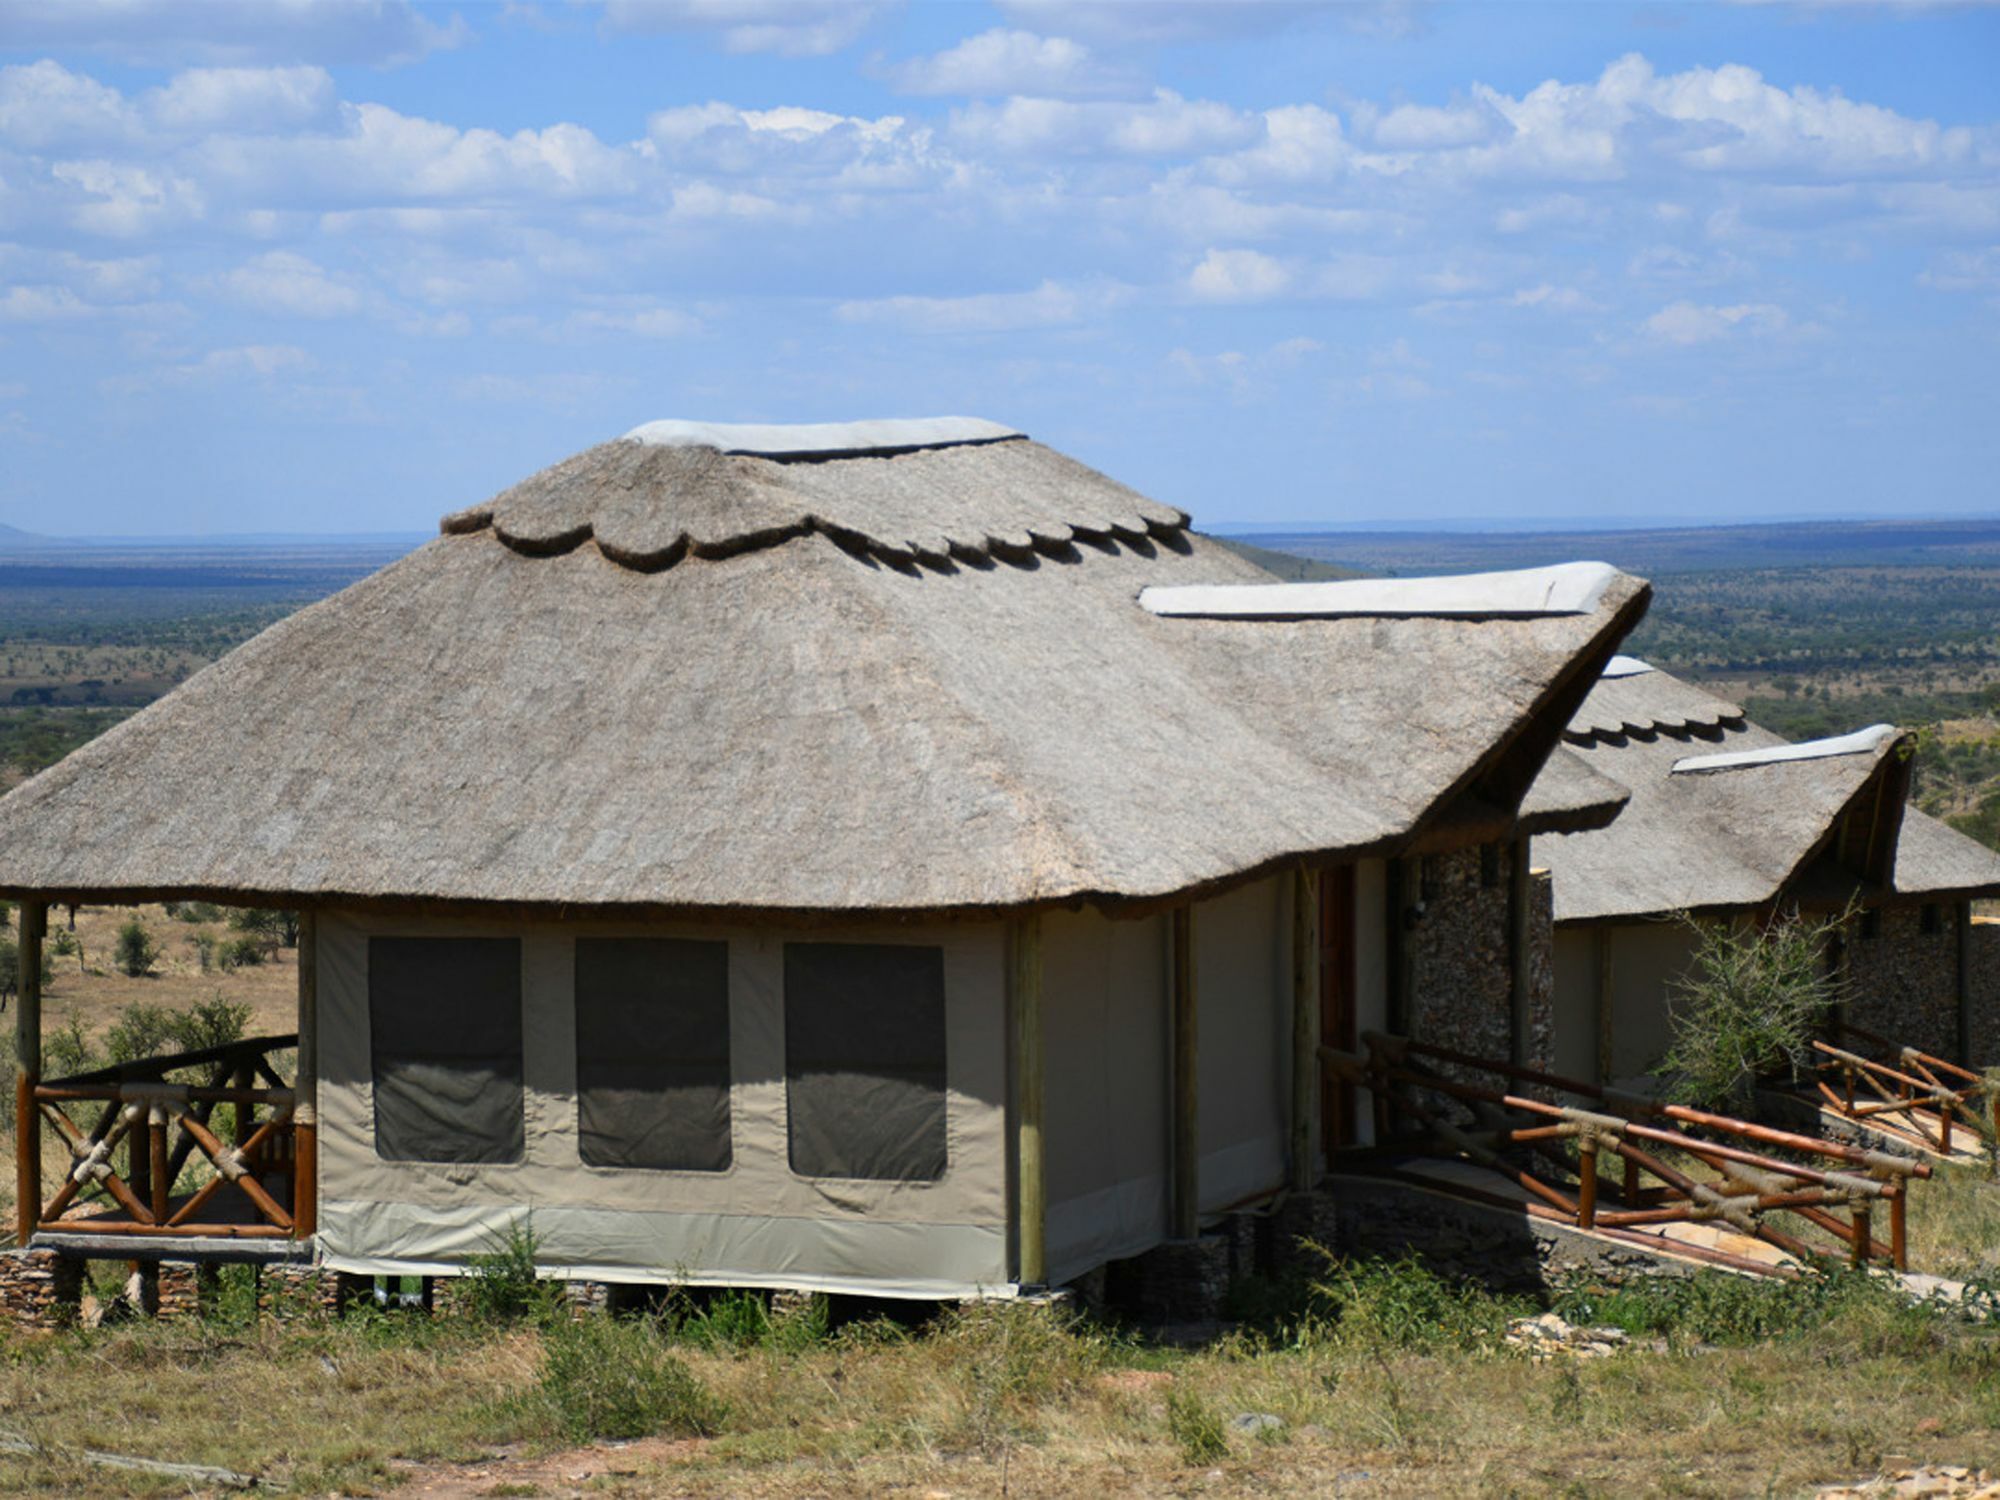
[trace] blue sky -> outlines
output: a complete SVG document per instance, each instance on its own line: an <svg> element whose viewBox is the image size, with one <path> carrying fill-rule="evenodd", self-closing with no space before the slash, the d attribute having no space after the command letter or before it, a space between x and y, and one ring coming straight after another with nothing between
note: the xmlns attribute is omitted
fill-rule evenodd
<svg viewBox="0 0 2000 1500"><path fill-rule="evenodd" d="M436 6L391 0L0 0L0 521L53 533L416 530L571 452L659 416L778 421L965 412L1009 422L1216 526L1462 518L1642 522L1855 514L2000 514L2000 9L1970 4L1451 5L1002 0L989 4L678 0Z"/></svg>

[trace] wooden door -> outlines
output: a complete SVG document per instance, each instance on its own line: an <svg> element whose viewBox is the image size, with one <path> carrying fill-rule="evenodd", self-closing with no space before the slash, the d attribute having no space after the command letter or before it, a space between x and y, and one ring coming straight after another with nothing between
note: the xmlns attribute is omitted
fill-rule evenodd
<svg viewBox="0 0 2000 1500"><path fill-rule="evenodd" d="M1355 938L1355 867L1350 864L1323 870L1320 876L1320 1033L1322 1045L1351 1052L1357 1049ZM1321 1137L1326 1153L1357 1144L1355 1088L1329 1079L1321 1087Z"/></svg>

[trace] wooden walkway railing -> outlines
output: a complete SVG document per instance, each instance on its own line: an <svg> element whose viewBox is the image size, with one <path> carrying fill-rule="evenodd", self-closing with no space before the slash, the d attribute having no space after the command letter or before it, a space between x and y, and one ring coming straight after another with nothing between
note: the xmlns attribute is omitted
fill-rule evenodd
<svg viewBox="0 0 2000 1500"><path fill-rule="evenodd" d="M1976 1072L1911 1047L1900 1047L1877 1034L1842 1023L1835 1034L1872 1049L1873 1057L1816 1040L1814 1046L1821 1055L1815 1082L1822 1103L1839 1116L1945 1156L2000 1147L2000 1090L1992 1090Z"/></svg>
<svg viewBox="0 0 2000 1500"><path fill-rule="evenodd" d="M297 1164L293 1138L294 1090L275 1068L272 1055L297 1046L297 1036L269 1036L181 1054L140 1060L34 1085L33 1104L69 1149L70 1163L55 1191L40 1204L41 1231L166 1238L281 1238L298 1232L292 1213ZM228 1106L227 1124L216 1117L221 1106Z"/></svg>
<svg viewBox="0 0 2000 1500"><path fill-rule="evenodd" d="M1360 1055L1321 1047L1321 1061L1333 1077L1370 1090L1378 1147L1458 1156L1507 1179L1524 1194L1530 1215L1587 1229L1635 1231L1718 1221L1804 1262L1829 1252L1806 1234L1817 1230L1853 1266L1877 1260L1906 1269L1905 1196L1909 1179L1930 1176L1931 1167L1911 1160L1634 1095L1401 1037L1369 1032ZM1586 1099L1599 1107L1582 1109L1507 1088L1507 1084ZM1448 1075L1433 1064L1494 1075L1503 1084L1491 1088ZM1871 1230L1877 1204L1888 1212L1889 1240L1879 1241ZM1623 1169L1610 1181L1600 1177L1600 1159L1615 1156ZM1800 1234L1769 1221L1779 1212L1795 1216ZM1740 1257L1742 1268L1768 1272L1772 1267ZM1687 1170L1666 1158L1673 1152L1697 1165ZM1806 1162L1773 1156L1776 1149Z"/></svg>

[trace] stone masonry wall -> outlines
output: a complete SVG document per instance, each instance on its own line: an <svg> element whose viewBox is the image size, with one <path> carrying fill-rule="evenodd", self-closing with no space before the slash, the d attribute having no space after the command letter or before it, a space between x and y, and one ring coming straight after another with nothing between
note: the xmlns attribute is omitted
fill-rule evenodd
<svg viewBox="0 0 2000 1500"><path fill-rule="evenodd" d="M2000 1066L2000 921L1975 917L1971 925L1968 976L1970 1020L1970 1066L1978 1069Z"/></svg>
<svg viewBox="0 0 2000 1500"><path fill-rule="evenodd" d="M1422 861L1423 914L1406 936L1411 946L1411 989L1408 1025L1412 1038L1499 1061L1510 1059L1512 1038L1511 961L1509 938L1509 888L1513 867L1510 848L1500 845L1495 859L1473 848L1428 857ZM1554 987L1552 889L1549 876L1545 872L1529 875L1529 976L1527 1057L1531 1066L1548 1067L1553 1054L1553 993ZM1484 880L1483 865L1497 868L1491 885Z"/></svg>
<svg viewBox="0 0 2000 1500"><path fill-rule="evenodd" d="M1956 904L1944 901L1934 908L1935 932L1923 932L1923 908L1918 905L1882 907L1872 912L1876 936L1862 936L1862 918L1851 922L1845 952L1850 983L1847 1016L1854 1025L1878 1033L1898 1045L1910 1046L1956 1061L1958 1049Z"/></svg>

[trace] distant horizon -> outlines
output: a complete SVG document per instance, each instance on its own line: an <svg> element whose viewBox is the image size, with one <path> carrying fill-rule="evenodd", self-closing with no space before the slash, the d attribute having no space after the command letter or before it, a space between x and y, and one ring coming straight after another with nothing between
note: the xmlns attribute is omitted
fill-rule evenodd
<svg viewBox="0 0 2000 1500"><path fill-rule="evenodd" d="M1565 517L1457 517L1432 520L1384 518L1341 522L1230 522L1209 526L1194 517L1194 529L1212 536L1249 541L1265 538L1342 536L1394 537L1582 535L1879 524L1915 526L1963 524L2000 524L2000 510L1990 512L1901 514L1869 511L1810 515L1684 516L1668 520L1610 517L1585 522ZM32 532L15 526L0 526L0 560L17 548L78 547L270 546L311 544L372 545L418 545L439 534L433 530L180 532L105 534L67 534Z"/></svg>

